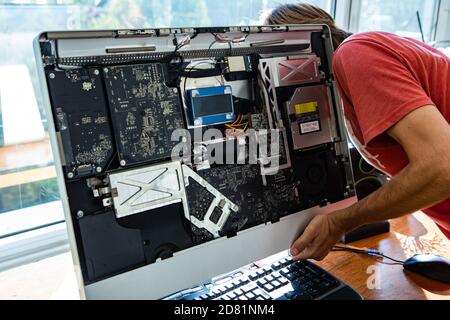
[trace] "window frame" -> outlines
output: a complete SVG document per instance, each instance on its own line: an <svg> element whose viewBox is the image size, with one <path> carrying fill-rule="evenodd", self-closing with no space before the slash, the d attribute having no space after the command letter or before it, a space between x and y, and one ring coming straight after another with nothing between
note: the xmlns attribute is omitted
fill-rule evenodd
<svg viewBox="0 0 450 320"><path fill-rule="evenodd" d="M439 4L437 17L435 38L434 41L439 42L450 42L450 0L440 0L440 4Z"/></svg>
<svg viewBox="0 0 450 320"><path fill-rule="evenodd" d="M346 3L348 12L347 11L348 21L347 29L351 32L355 33L359 32L360 21L359 16L360 18L361 6L361 0L342 0L343 3ZM431 39L428 39L428 43L436 40L437 32L439 28L440 12L440 8L442 8L442 2L450 2L449 0L434 0L435 2L432 23L433 27L431 31Z"/></svg>

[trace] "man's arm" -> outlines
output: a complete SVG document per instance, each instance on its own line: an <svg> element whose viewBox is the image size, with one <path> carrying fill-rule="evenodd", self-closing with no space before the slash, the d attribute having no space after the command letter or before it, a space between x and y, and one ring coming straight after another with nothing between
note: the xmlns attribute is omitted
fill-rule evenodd
<svg viewBox="0 0 450 320"><path fill-rule="evenodd" d="M410 163L405 169L382 188L362 201L347 209L336 212L330 215L317 216L308 227L302 237L294 243L291 252L295 259L315 259L322 260L346 232L365 224L391 219L406 215L432 206L450 198L450 126L435 106L425 106L411 113L388 131L389 135L401 144L408 156Z"/></svg>

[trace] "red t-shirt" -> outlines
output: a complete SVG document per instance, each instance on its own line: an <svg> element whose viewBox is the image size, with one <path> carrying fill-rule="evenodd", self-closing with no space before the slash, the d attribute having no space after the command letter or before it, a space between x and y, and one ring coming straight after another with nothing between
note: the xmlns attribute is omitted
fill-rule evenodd
<svg viewBox="0 0 450 320"><path fill-rule="evenodd" d="M354 35L347 39L335 52L333 65L334 73L341 94L348 131L353 142L366 159L377 168L391 176L395 176L408 165L409 160L401 145L388 136L386 132L411 112L426 105L435 105L450 124L450 59L439 51L418 41L383 32L370 32ZM437 206L424 210L437 224L449 239L450 237L450 198Z"/></svg>

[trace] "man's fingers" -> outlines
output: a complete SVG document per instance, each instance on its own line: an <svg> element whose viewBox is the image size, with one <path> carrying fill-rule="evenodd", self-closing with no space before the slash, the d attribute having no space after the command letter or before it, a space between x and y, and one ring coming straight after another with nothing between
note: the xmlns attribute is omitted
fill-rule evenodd
<svg viewBox="0 0 450 320"><path fill-rule="evenodd" d="M292 245L291 252L292 256L297 256L300 254L311 245L316 236L315 232L309 228L307 228L302 236Z"/></svg>
<svg viewBox="0 0 450 320"><path fill-rule="evenodd" d="M296 261L302 260L315 259L313 260L321 261L325 259L328 255L330 251L324 251L322 247L316 246L308 248L307 248L302 252L298 255L294 257L294 260L298 260Z"/></svg>
<svg viewBox="0 0 450 320"><path fill-rule="evenodd" d="M293 258L297 261L310 259L312 258L316 255L317 249L318 248L307 248L300 253L300 254Z"/></svg>

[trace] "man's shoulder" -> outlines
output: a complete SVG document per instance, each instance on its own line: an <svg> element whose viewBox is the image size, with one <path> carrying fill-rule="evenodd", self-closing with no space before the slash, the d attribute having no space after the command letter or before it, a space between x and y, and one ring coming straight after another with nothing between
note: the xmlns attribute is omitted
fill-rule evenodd
<svg viewBox="0 0 450 320"><path fill-rule="evenodd" d="M362 48L367 47L371 47L375 44L385 44L394 41L398 40L399 36L390 33L384 32L365 32L361 33L355 34L349 37L337 48L336 53L346 52L350 49L356 47Z"/></svg>
<svg viewBox="0 0 450 320"><path fill-rule="evenodd" d="M333 58L335 63L336 63L342 60L355 59L357 56L361 59L368 59L382 52L391 51L393 44L399 41L399 36L385 32L366 32L355 34L346 39L336 50Z"/></svg>
<svg viewBox="0 0 450 320"><path fill-rule="evenodd" d="M351 36L346 39L343 43L343 44L350 43L356 41L364 41L369 40L378 41L386 39L394 39L399 37L400 36L391 33L378 31L372 31L368 32L363 32L351 35Z"/></svg>

